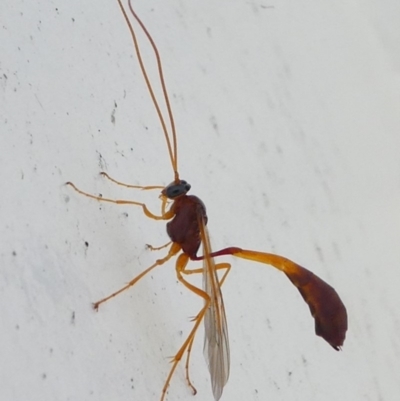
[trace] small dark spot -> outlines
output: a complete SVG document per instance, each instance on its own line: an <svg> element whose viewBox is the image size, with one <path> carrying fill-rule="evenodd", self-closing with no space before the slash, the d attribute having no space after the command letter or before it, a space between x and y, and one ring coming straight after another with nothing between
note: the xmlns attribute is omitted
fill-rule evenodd
<svg viewBox="0 0 400 401"><path fill-rule="evenodd" d="M47 374L45 373L42 374L42 378L44 381L47 377Z"/></svg>
<svg viewBox="0 0 400 401"><path fill-rule="evenodd" d="M89 243L86 241L84 242L86 247L89 247Z"/></svg>
<svg viewBox="0 0 400 401"><path fill-rule="evenodd" d="M15 256L17 255L16 251L12 251L12 255Z"/></svg>
<svg viewBox="0 0 400 401"><path fill-rule="evenodd" d="M16 330L19 330L20 328L21 327L17 324L15 327Z"/></svg>
<svg viewBox="0 0 400 401"><path fill-rule="evenodd" d="M211 116L210 121L215 131L218 131L218 125L217 120L215 116Z"/></svg>
<svg viewBox="0 0 400 401"><path fill-rule="evenodd" d="M273 383L278 390L280 390L280 388L279 384L275 381L273 381Z"/></svg>
<svg viewBox="0 0 400 401"><path fill-rule="evenodd" d="M74 324L75 324L75 311L73 311L71 315L71 323Z"/></svg>
<svg viewBox="0 0 400 401"><path fill-rule="evenodd" d="M72 22L75 22L75 18L72 17L71 20L72 18Z"/></svg>
<svg viewBox="0 0 400 401"><path fill-rule="evenodd" d="M49 353L52 354L53 352L53 348L49 348Z"/></svg>
<svg viewBox="0 0 400 401"><path fill-rule="evenodd" d="M121 214L126 218L130 217L129 216L127 212L125 212Z"/></svg>
<svg viewBox="0 0 400 401"><path fill-rule="evenodd" d="M105 160L101 154L101 153L97 151L97 152L99 159L99 166L102 171L108 170L107 169L107 164Z"/></svg>
<svg viewBox="0 0 400 401"><path fill-rule="evenodd" d="M314 245L314 246L318 256L321 262L325 262L324 261L323 253L321 247L317 244Z"/></svg>

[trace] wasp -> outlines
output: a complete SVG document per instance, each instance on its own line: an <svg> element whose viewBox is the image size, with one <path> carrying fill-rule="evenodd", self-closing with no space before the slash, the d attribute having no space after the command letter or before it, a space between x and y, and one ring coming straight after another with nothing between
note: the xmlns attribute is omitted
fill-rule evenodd
<svg viewBox="0 0 400 401"><path fill-rule="evenodd" d="M129 188L145 190L161 189L161 214L153 214L145 204L131 200L116 200L90 194L81 190L71 182L66 183L80 194L98 201L116 204L132 205L141 208L146 217L156 220L167 221L166 228L170 241L162 247L152 249L168 248L167 254L162 258L157 260L150 266L117 291L93 304L96 310L105 302L133 286L142 278L155 268L176 257L175 268L177 278L187 289L203 299L204 305L193 319L193 327L183 343L173 358L171 367L162 390L160 401L164 400L171 380L178 365L186 352L186 380L195 395L196 391L189 377L189 361L192 347L198 329L203 321L205 330L204 351L210 374L214 399L218 401L229 378L230 358L227 321L221 288L231 268L231 263L216 262L217 257L229 255L272 266L283 272L298 290L308 306L315 321L315 332L329 343L335 350L339 350L344 342L347 329L347 314L346 309L335 289L310 271L285 257L274 254L244 249L232 246L216 251L212 251L207 225L208 219L205 205L197 196L188 194L191 188L189 183L181 179L178 170L178 160L177 137L173 114L166 87L160 54L154 40L128 0L128 6L131 18L121 0L117 1L131 36L139 65L158 116L166 142L174 179L168 186L144 186L130 185L116 180L104 172L99 173L105 178L119 185ZM135 31L130 18L134 19L147 38L155 54L159 78L166 107L169 127L162 112L146 70ZM192 274L203 274L203 286L200 288L190 283L185 277ZM188 268L189 261L202 261L202 268ZM197 254L202 246L202 255Z"/></svg>

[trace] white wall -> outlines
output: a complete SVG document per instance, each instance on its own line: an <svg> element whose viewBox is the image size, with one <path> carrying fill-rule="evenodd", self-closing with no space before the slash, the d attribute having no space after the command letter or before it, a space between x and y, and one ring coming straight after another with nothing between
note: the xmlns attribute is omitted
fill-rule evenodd
<svg viewBox="0 0 400 401"><path fill-rule="evenodd" d="M266 267L229 258L234 267L223 289L230 333L232 368L222 400L400 400L399 367L400 352L399 275L400 195L400 98L399 7L397 1L331 2L290 1L286 2L154 0L133 3L160 48L178 130L180 172L207 206L214 250L232 245L285 255L315 272L338 290L349 311L349 332L342 352L336 352L314 333L312 317L295 289L282 274ZM115 1L2 1L0 5L0 345L0 400L158 400L169 367L168 360L181 345L202 302L177 283L173 262L153 272L134 288L93 312L90 304L116 290L159 257L144 248L147 242L157 246L167 241L164 224L150 221L136 208L97 203L80 196L62 184L70 180L83 189L109 197L144 201L157 211L157 194L131 191L108 183L97 174L103 169L119 180L139 184L168 184L173 178L162 133L137 65L128 32ZM202 356L202 331L198 336L192 356L192 378L198 390L197 400L212 400L208 371ZM167 400L192 400L181 365L172 381ZM150 71L155 70L148 44L142 40Z"/></svg>

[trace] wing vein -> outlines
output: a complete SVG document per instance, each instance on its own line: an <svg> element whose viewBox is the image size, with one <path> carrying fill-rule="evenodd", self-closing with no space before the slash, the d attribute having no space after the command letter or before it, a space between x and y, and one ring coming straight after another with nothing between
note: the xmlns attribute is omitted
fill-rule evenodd
<svg viewBox="0 0 400 401"><path fill-rule="evenodd" d="M209 256L212 251L207 228L202 217L199 223L204 255L203 266L203 288L210 298L210 302L204 318L205 336L203 351L207 362L210 374L213 393L215 400L218 401L222 394L223 389L229 377L230 361L229 342L226 315L222 295L215 263L213 258Z"/></svg>

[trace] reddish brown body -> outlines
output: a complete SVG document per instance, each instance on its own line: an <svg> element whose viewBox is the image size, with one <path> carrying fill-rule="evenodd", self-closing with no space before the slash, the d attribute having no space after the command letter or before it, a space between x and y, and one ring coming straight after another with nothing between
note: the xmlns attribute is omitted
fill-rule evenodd
<svg viewBox="0 0 400 401"><path fill-rule="evenodd" d="M171 207L171 210L174 214L173 219L166 224L168 234L172 242L179 244L181 247L183 252L189 256L192 260L196 258L197 253L201 243L199 221L203 218L206 225L207 221L206 208L203 202L197 197L193 195L182 195L174 200L174 202Z"/></svg>
<svg viewBox="0 0 400 401"><path fill-rule="evenodd" d="M301 267L297 273L291 274L285 273L291 282L297 287L301 295L308 305L311 313L315 320L315 333L325 339L335 350L339 350L343 344L348 326L348 322L346 309L337 292L328 284L313 273L306 269Z"/></svg>

